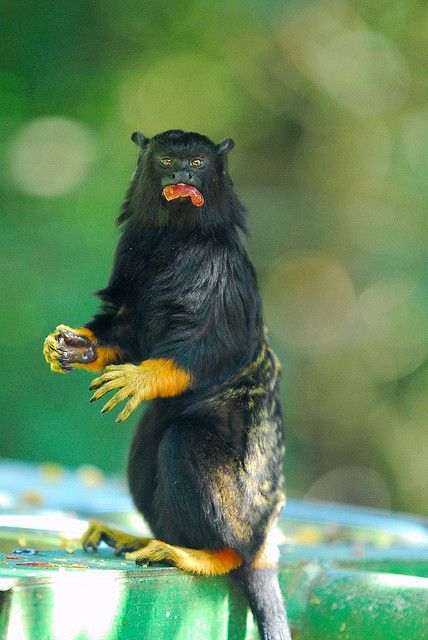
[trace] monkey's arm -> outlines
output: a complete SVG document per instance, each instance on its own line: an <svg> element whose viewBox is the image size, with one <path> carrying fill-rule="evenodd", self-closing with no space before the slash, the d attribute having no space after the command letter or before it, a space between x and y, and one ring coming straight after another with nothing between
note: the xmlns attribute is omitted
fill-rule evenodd
<svg viewBox="0 0 428 640"><path fill-rule="evenodd" d="M103 310L84 326L76 329L63 324L59 325L56 330L47 336L44 343L43 354L52 371L64 373L75 368L81 368L93 371L99 371L109 364L136 360L133 333L132 323L123 300L123 292L127 290L123 278L125 272L122 263L120 251L118 251L108 286L96 294L103 300Z"/></svg>

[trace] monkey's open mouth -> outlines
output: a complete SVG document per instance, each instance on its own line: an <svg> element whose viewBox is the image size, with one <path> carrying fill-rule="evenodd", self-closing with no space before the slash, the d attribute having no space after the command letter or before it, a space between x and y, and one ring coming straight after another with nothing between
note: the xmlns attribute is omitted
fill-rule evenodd
<svg viewBox="0 0 428 640"><path fill-rule="evenodd" d="M174 184L171 184L164 187L162 192L167 201L175 199L180 198L190 197L193 205L198 207L204 205L204 198L202 194L193 186L188 184L182 183L178 183Z"/></svg>

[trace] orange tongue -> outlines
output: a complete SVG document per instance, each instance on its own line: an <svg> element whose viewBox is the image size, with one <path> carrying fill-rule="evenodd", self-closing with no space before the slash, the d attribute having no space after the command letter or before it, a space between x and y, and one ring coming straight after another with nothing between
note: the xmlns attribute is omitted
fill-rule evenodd
<svg viewBox="0 0 428 640"><path fill-rule="evenodd" d="M193 205L198 207L204 205L204 199L201 193L194 187L190 185L182 183L167 185L163 190L163 195L168 201L182 197L190 197Z"/></svg>

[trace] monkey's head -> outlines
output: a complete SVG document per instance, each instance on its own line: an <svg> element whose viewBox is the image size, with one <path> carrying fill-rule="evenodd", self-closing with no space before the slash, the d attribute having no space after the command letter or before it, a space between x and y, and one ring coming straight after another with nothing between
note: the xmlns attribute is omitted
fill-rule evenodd
<svg viewBox="0 0 428 640"><path fill-rule="evenodd" d="M197 226L206 229L232 224L244 227L243 216L244 209L234 192L232 183L227 170L227 153L234 148L234 141L229 138L218 144L201 134L176 130L170 130L148 138L140 132L133 133L131 139L139 146L140 154L136 172L133 179L129 201L131 209L136 213L140 212L147 222L154 224L169 224L175 226ZM120 220L125 220L132 212L123 211Z"/></svg>

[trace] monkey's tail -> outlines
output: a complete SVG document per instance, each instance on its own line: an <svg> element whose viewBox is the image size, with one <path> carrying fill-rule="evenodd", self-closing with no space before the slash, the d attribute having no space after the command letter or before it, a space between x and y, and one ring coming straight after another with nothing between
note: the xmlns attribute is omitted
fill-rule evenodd
<svg viewBox="0 0 428 640"><path fill-rule="evenodd" d="M262 640L291 640L291 635L284 603L280 590L278 580L277 569L256 569L245 564L231 572L231 576L240 584L248 600L252 612L256 620Z"/></svg>

